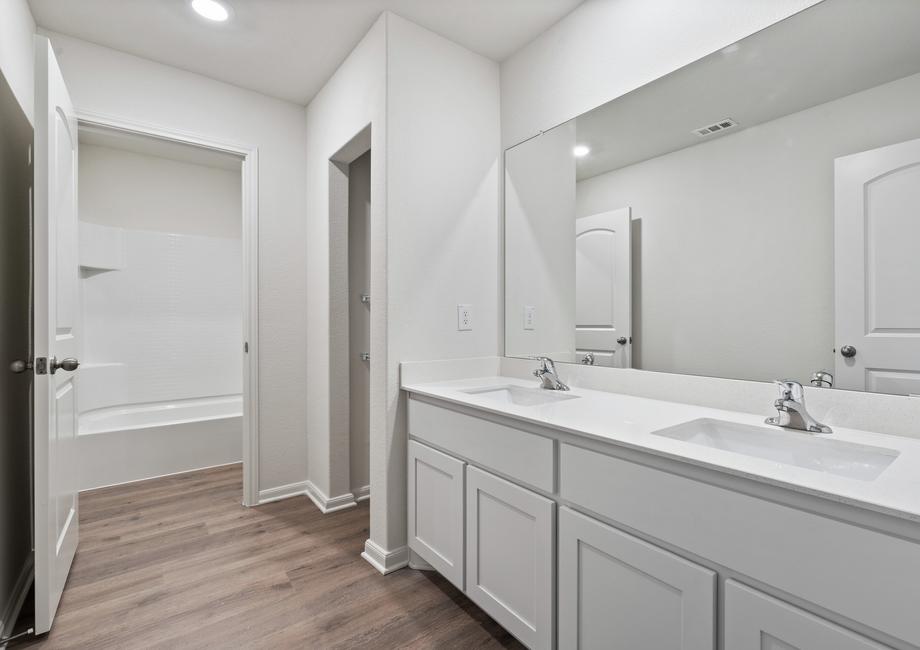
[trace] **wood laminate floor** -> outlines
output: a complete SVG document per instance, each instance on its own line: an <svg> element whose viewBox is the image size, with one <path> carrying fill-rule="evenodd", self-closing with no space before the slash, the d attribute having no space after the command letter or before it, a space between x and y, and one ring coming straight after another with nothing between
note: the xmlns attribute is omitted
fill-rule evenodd
<svg viewBox="0 0 920 650"><path fill-rule="evenodd" d="M51 634L15 647L68 648L477 648L520 647L514 639L439 575L405 569L383 577L359 555L368 536L368 504L325 516L304 496L252 508L241 507L242 473L237 464L84 493L80 499L80 545Z"/></svg>

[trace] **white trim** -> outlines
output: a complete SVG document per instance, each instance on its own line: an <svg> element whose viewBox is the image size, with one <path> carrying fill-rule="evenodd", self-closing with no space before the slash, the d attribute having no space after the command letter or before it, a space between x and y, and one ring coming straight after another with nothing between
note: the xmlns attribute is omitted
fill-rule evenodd
<svg viewBox="0 0 920 650"><path fill-rule="evenodd" d="M259 339L258 325L259 311L259 256L258 147L215 140L197 133L164 128L158 125L134 121L77 108L76 112L79 124L87 125L184 143L233 154L243 158L242 168L243 278L244 309L243 318L243 336L249 347L249 353L244 355L243 382L244 419L243 424L243 504L249 507L261 503L259 488Z"/></svg>
<svg viewBox="0 0 920 650"><path fill-rule="evenodd" d="M365 543L365 550L360 554L364 559L378 570L381 574L385 575L405 567L409 565L409 550L408 546L402 546L392 551L388 551L369 539Z"/></svg>
<svg viewBox="0 0 920 650"><path fill-rule="evenodd" d="M359 502L370 499L370 485L365 485L353 491L354 498L356 502Z"/></svg>
<svg viewBox="0 0 920 650"><path fill-rule="evenodd" d="M326 514L354 507L357 505L354 495L350 492L333 497L326 496L312 481L305 481L306 487L306 494L323 514Z"/></svg>
<svg viewBox="0 0 920 650"><path fill-rule="evenodd" d="M261 505L297 496L303 496L307 494L307 481L293 483L280 486L259 491L257 505Z"/></svg>
<svg viewBox="0 0 920 650"><path fill-rule="evenodd" d="M0 639L5 639L12 635L20 612L33 582L34 576L34 555L30 552L25 561L18 577L13 587L8 601L0 619Z"/></svg>

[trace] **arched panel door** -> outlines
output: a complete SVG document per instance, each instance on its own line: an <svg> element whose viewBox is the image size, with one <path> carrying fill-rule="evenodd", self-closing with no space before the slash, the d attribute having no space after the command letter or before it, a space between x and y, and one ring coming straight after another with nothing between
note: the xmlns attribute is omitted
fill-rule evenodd
<svg viewBox="0 0 920 650"><path fill-rule="evenodd" d="M576 346L579 359L588 352L594 354L595 364L622 368L631 367L631 263L630 242L631 208L623 208L576 219L575 231L575 276Z"/></svg>
<svg viewBox="0 0 920 650"><path fill-rule="evenodd" d="M913 140L840 158L835 161L836 204L835 209L835 310L836 342L835 387L898 394L920 394L920 253L920 140Z"/></svg>

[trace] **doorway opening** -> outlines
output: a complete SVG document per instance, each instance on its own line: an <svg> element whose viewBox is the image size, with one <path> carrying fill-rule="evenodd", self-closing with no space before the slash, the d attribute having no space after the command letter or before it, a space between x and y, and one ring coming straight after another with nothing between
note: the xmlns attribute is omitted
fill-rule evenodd
<svg viewBox="0 0 920 650"><path fill-rule="evenodd" d="M355 506L360 501L370 499L370 396L371 374L370 334L373 300L370 290L371 278L371 127L367 126L329 159L329 393L329 444L315 444L308 494L324 513Z"/></svg>
<svg viewBox="0 0 920 650"><path fill-rule="evenodd" d="M244 485L243 504L255 505L258 501L256 460L253 455L257 404L252 378L255 374L254 251L253 152L83 118L79 122L78 191L79 284L77 318L81 342L76 445L79 490L84 490L243 461Z"/></svg>

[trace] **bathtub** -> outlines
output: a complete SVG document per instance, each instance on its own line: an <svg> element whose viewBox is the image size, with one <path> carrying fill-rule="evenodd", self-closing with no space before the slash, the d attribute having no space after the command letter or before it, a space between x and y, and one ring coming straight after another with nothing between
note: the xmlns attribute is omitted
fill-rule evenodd
<svg viewBox="0 0 920 650"><path fill-rule="evenodd" d="M243 413L242 395L226 396L180 400L172 402L110 407L95 409L79 415L79 435L102 433L121 430L129 430L197 422L216 419L241 418Z"/></svg>
<svg viewBox="0 0 920 650"><path fill-rule="evenodd" d="M80 457L79 490L85 490L242 461L242 424L243 406L241 394L143 404L114 406L89 410L80 414L78 422L77 451Z"/></svg>

